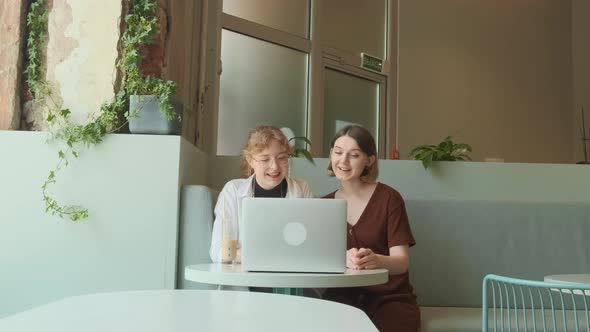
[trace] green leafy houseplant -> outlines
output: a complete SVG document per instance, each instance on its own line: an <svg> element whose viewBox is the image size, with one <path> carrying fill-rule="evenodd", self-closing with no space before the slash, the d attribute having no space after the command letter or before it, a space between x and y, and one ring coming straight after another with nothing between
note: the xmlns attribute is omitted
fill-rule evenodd
<svg viewBox="0 0 590 332"><path fill-rule="evenodd" d="M433 161L460 161L471 160L467 153L472 151L470 144L460 143L456 144L452 141L451 136L447 136L442 142L437 145L421 145L411 150L409 156L415 160L421 160L424 167L426 169L431 165Z"/></svg>
<svg viewBox="0 0 590 332"><path fill-rule="evenodd" d="M311 154L307 149L303 148L297 147L297 141L303 141L303 142L311 147L311 142L306 137L300 136L296 136L289 139L289 143L293 142L293 143L295 147L292 154L291 153L291 157L304 157L314 165L315 165L315 163Z"/></svg>
<svg viewBox="0 0 590 332"><path fill-rule="evenodd" d="M26 80L29 92L33 95L33 97L41 96L46 89L40 77L43 70L41 56L42 55L41 46L45 43L48 19L48 12L44 5L45 5L44 0L37 0L32 2L26 20L28 29L27 44L27 52L28 60L24 72L27 78Z"/></svg>
<svg viewBox="0 0 590 332"><path fill-rule="evenodd" d="M134 0L129 14L125 17L126 29L122 37L122 55L117 65L122 74L123 88L127 95L154 95L159 97L160 107L160 111L166 119L172 120L181 116L174 111L171 102L171 97L175 95L177 91L177 87L176 83L170 80L163 80L153 76L143 76L140 71L141 61L140 46L152 43L158 28L157 9L155 0ZM126 115L134 117L138 115L137 110L132 110Z"/></svg>
<svg viewBox="0 0 590 332"><path fill-rule="evenodd" d="M128 112L128 97L132 94L147 94L158 95L160 102L160 111L169 119L179 116L172 108L170 101L176 90L176 84L171 81L166 81L150 76L144 77L140 71L141 58L139 49L142 45L150 42L157 31L156 0L126 0L130 3L129 12L125 18L126 28L122 38L122 55L116 66L122 77L121 84L113 100L103 104L92 121L84 125L72 123L69 109L64 109L59 99L53 98L53 92L48 82L43 77L44 69L41 59L41 45L45 45L47 30L47 11L44 0L33 0L27 15L27 63L25 67L28 89L36 104L43 103L47 110L47 119L51 132L51 139L62 142L64 147L59 149L57 165L52 169L41 187L46 212L61 218L68 217L73 221L81 220L88 217L88 210L82 206L61 204L49 193L49 186L56 183L56 174L72 160L79 157L79 148L92 146L100 143L106 134L119 131L128 121L131 116L137 116L137 111ZM125 121L120 123L122 113Z"/></svg>

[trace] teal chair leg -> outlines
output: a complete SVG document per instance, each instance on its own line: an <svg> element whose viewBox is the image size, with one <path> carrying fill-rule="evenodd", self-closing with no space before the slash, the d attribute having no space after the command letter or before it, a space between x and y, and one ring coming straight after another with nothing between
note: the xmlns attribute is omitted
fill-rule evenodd
<svg viewBox="0 0 590 332"><path fill-rule="evenodd" d="M302 296L303 294L303 289L299 288L274 288L272 292L276 294L289 295Z"/></svg>

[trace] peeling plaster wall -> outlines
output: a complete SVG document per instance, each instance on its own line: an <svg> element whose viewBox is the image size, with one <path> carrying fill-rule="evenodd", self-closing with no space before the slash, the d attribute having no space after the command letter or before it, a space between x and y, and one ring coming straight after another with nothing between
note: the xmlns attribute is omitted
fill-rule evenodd
<svg viewBox="0 0 590 332"><path fill-rule="evenodd" d="M122 8L121 0L54 0L49 16L47 59L47 79L53 87L56 93L55 99L64 103L62 108L69 108L72 113L72 119L78 123L88 123L89 117L97 115L101 105L114 97L114 84L116 77L115 63L118 55L117 46L119 38L119 23ZM39 124L39 114L42 110L37 109L35 122L43 128L46 124Z"/></svg>

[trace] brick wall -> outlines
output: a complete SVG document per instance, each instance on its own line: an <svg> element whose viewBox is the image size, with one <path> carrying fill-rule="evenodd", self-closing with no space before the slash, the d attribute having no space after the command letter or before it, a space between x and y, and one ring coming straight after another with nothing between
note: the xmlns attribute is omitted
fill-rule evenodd
<svg viewBox="0 0 590 332"><path fill-rule="evenodd" d="M11 129L18 129L20 125L21 108L20 105L20 84L22 77L22 70L21 51L23 47L24 25L24 17L29 0L0 1L0 130Z"/></svg>

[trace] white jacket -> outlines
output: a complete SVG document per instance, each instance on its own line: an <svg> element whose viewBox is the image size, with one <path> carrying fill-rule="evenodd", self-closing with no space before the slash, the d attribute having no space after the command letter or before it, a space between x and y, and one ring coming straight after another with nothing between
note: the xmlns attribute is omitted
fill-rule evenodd
<svg viewBox="0 0 590 332"><path fill-rule="evenodd" d="M231 220L236 230L236 235L239 240L238 247L242 247L238 227L241 216L241 205L243 197L253 197L252 185L253 175L246 179L235 179L227 182L220 193L214 210L215 218L212 235L210 251L210 256L213 262L221 262L221 248L223 233L223 224L222 219L225 213L225 218ZM309 186L306 182L300 179L286 177L288 188L286 198L312 198L313 195Z"/></svg>

